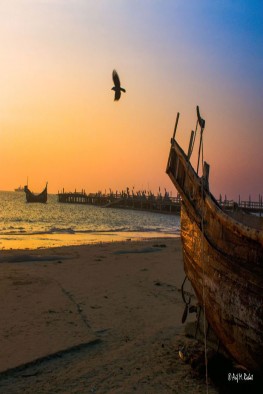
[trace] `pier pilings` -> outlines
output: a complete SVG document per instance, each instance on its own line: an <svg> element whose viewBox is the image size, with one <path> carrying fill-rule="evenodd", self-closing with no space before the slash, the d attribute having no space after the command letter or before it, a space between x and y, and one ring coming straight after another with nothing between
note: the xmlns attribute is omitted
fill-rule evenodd
<svg viewBox="0 0 263 394"><path fill-rule="evenodd" d="M85 204L108 208L116 208L140 210L163 213L176 214L180 214L181 200L180 196L172 197L166 194L163 197L161 194L157 195L141 193L137 194L121 193L92 193L86 194L85 191L77 192L65 192L58 192L58 202L70 204ZM244 201L240 200L237 202L230 200L219 198L218 203L223 210L230 211L239 208L249 213L255 213L261 216L263 213L263 207L262 198L257 201Z"/></svg>
<svg viewBox="0 0 263 394"><path fill-rule="evenodd" d="M149 195L144 195L140 196L136 195L114 194L109 194L93 193L87 194L82 192L78 192L68 193L62 192L64 193L58 193L58 202L63 203L86 204L108 208L110 207L115 208L132 209L136 210L151 211L165 213L175 214L180 212L180 205L181 201L179 197L166 197Z"/></svg>

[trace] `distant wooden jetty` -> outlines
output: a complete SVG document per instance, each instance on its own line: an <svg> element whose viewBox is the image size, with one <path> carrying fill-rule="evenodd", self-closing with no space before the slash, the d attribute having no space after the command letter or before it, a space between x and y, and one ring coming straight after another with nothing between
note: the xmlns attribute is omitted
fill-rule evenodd
<svg viewBox="0 0 263 394"><path fill-rule="evenodd" d="M223 201L221 197L218 201L218 202L222 208L223 208L227 211L233 211L237 209L243 210L243 211L247 213L251 213L260 214L260 217L263 213L263 203L262 196L259 196L259 200L257 201L251 201L251 199L244 201L239 198L239 199L238 203L233 200L227 200L226 197Z"/></svg>
<svg viewBox="0 0 263 394"><path fill-rule="evenodd" d="M87 194L83 191L79 192L78 191L66 193L64 192L58 193L58 202L63 203L86 204L108 208L110 207L114 208L118 208L139 210L175 214L180 212L180 205L181 201L180 197L170 197L167 195L163 196L159 195L155 196L153 194L137 193L139 194L116 193L103 194L99 192Z"/></svg>
<svg viewBox="0 0 263 394"><path fill-rule="evenodd" d="M99 192L86 194L85 190L72 192L65 192L63 191L58 193L58 203L86 204L108 208L117 208L150 211L159 213L180 214L181 200L180 196L175 197L169 196L167 192L162 196L161 194L155 195L151 193L139 192L135 194L130 194L125 192L117 193L103 193ZM263 214L263 205L262 196L259 196L259 201L243 201L239 198L238 202L231 200L224 199L224 201L221 196L218 202L222 208L228 211L239 209L249 213Z"/></svg>

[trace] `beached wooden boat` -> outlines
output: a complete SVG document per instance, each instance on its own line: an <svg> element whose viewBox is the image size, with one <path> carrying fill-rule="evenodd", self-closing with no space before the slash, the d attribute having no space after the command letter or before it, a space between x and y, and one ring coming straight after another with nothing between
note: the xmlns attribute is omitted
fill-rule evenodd
<svg viewBox="0 0 263 394"><path fill-rule="evenodd" d="M200 115L197 106L198 124L201 128L197 172L190 163L196 132L192 132L187 156L175 139L175 134L179 117L178 113L166 171L182 198L181 215L181 233L185 273L191 283L199 302L205 311L206 319L227 351L236 361L252 371L263 372L263 218L247 214L238 209L231 212L223 210L219 205L209 190L209 165L204 161L202 177L198 175L198 167L202 160L202 141L205 122Z"/></svg>
<svg viewBox="0 0 263 394"><path fill-rule="evenodd" d="M39 194L35 194L29 190L28 186L26 185L24 188L25 194L26 192L26 201L29 203L46 203L47 201L47 182L46 185L43 191Z"/></svg>

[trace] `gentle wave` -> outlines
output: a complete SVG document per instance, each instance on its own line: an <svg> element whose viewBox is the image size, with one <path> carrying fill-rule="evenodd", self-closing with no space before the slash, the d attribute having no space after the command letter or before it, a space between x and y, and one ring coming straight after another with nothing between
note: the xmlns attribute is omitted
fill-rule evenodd
<svg viewBox="0 0 263 394"><path fill-rule="evenodd" d="M48 231L45 233L50 234L59 234L63 233L70 234L75 234L75 230L71 228L59 228L53 227L55 228L52 228ZM44 233L43 231L42 234Z"/></svg>
<svg viewBox="0 0 263 394"><path fill-rule="evenodd" d="M171 230L160 229L152 228L118 228L114 229L110 228L106 229L90 230L89 229L85 230L75 230L71 228L53 228L49 230L37 231L27 231L23 228L20 229L0 230L0 235L4 236L11 235L28 235L28 236L32 235L65 234L94 234L105 233L103 234L110 233L124 233L129 232L148 233L153 232L167 234L179 234L181 229L177 228Z"/></svg>

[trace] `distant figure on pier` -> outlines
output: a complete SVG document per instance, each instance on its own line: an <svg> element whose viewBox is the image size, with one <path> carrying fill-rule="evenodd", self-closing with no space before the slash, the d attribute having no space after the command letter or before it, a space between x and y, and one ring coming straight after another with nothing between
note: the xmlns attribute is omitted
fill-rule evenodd
<svg viewBox="0 0 263 394"><path fill-rule="evenodd" d="M126 91L123 87L122 89L120 81L118 74L116 70L113 70L112 76L114 84L114 85L115 86L110 89L115 91L115 94L114 101L118 101L120 99L121 95L121 90L122 92L126 92Z"/></svg>

